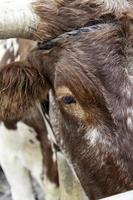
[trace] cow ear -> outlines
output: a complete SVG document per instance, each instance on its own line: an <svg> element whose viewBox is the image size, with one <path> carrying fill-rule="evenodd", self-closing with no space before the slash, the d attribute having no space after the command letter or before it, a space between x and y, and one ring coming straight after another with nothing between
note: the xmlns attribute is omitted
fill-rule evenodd
<svg viewBox="0 0 133 200"><path fill-rule="evenodd" d="M58 61L60 57L60 53L61 49L60 47L55 47L48 49L40 50L37 48L38 49L33 49L30 53L27 58L28 62L38 70L39 70L39 71L42 75L43 76L48 80L52 87L52 85L54 85L55 74L56 64Z"/></svg>
<svg viewBox="0 0 133 200"><path fill-rule="evenodd" d="M49 87L47 82L45 79L37 69L32 66L27 62L17 62L4 66L0 69L0 120L13 119L20 119L27 110L31 107L35 105L37 101L44 99L47 91Z"/></svg>

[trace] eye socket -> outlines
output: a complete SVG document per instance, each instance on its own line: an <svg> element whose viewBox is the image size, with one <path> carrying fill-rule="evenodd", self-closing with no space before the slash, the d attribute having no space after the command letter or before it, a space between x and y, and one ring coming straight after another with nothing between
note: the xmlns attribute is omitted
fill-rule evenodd
<svg viewBox="0 0 133 200"><path fill-rule="evenodd" d="M68 105L72 104L76 104L76 100L75 99L73 96L64 96L62 99L64 104L68 104Z"/></svg>

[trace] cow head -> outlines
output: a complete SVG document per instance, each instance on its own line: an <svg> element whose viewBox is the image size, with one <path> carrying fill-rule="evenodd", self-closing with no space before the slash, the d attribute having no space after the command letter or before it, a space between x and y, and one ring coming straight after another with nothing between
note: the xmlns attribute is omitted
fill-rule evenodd
<svg viewBox="0 0 133 200"><path fill-rule="evenodd" d="M75 36L71 36L59 40L53 48L49 50L38 50L33 52L29 57L29 61L40 70L49 81L51 90L50 95L50 118L57 142L73 166L86 192L92 199L96 199L126 190L132 189L133 187L131 167L133 163L132 148L131 148L133 139L132 134L133 113L131 107L133 103L132 93L133 89L132 69L131 65L132 61L132 33L130 29L130 23L125 25L103 24L99 27L88 32L81 32Z"/></svg>
<svg viewBox="0 0 133 200"><path fill-rule="evenodd" d="M102 18L104 22L87 29L84 29L61 36L49 43L45 44L43 50L36 49L31 52L28 57L26 63L19 63L6 66L0 71L0 80L1 94L0 98L2 114L1 117L3 120L6 116L4 111L8 111L8 116L16 118L22 116L23 112L18 112L19 106L25 113L26 107L32 105L43 98L50 88L50 97L49 95L50 107L49 113L51 122L57 142L62 150L64 152L74 168L88 196L92 199L97 199L127 190L133 189L133 175L132 171L133 159L133 151L132 146L133 138L132 134L133 128L133 110L132 112L133 100L132 94L133 90L132 47L133 42L132 31L132 14L129 9L127 16L125 13L127 10L130 2L124 1L120 5L119 1L113 2L105 1L106 7L111 9L108 16L105 9ZM69 1L70 5L66 8L71 11L72 6L76 5L82 12L89 8L97 10L103 4L89 4L93 1L82 1L86 4L85 8L80 1ZM126 16L121 19L119 19L123 10ZM83 19L78 18L81 23ZM91 19L95 19L94 15ZM113 15L110 15L111 11Z"/></svg>

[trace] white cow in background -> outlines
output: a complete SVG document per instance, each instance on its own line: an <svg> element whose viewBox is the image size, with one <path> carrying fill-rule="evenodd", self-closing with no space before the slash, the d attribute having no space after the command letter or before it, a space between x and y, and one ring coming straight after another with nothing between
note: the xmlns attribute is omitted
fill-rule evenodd
<svg viewBox="0 0 133 200"><path fill-rule="evenodd" d="M56 156L53 151L51 145L49 141L47 132L47 128L50 129L47 122L47 127L45 125L44 117L40 106L39 105L34 108L27 110L26 116L20 121L16 120L12 121L0 121L0 164L3 170L10 185L13 200L35 200L36 196L33 190L33 182L31 177L36 181L41 189L41 194L36 194L40 196L40 198L48 200L59 200L58 182L58 178L56 160ZM6 40L2 40L0 43L0 64L1 68L4 64L8 64L15 61L23 60L29 50L34 47L36 43L32 41L17 39L10 39Z"/></svg>

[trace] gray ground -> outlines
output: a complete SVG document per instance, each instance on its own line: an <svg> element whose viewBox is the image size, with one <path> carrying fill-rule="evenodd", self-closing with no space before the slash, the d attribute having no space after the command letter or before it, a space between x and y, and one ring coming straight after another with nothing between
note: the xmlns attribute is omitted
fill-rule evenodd
<svg viewBox="0 0 133 200"><path fill-rule="evenodd" d="M0 200L12 200L10 192L9 184L8 184L4 175L0 167ZM36 200L44 200L43 195L40 188L39 188L37 184L33 181L33 186L36 198Z"/></svg>

